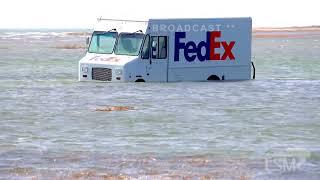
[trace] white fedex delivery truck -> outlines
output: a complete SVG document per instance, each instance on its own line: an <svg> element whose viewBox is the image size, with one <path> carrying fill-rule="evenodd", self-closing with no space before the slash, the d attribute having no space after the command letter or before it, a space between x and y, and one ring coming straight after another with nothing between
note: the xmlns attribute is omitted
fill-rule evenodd
<svg viewBox="0 0 320 180"><path fill-rule="evenodd" d="M137 21L113 20L100 20L92 35L89 45L87 53L79 62L79 81L131 82L161 82L194 81L229 80L249 80L256 72L251 72L253 64L251 61L251 44L252 22L251 18L217 18L215 19L151 19L147 22Z"/></svg>

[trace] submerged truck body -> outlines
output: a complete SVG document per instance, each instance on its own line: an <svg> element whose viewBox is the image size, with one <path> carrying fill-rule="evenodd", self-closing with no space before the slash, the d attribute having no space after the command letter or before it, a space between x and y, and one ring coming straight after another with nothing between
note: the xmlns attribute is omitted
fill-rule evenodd
<svg viewBox="0 0 320 180"><path fill-rule="evenodd" d="M131 82L166 82L189 81L233 80L250 80L252 75L251 68L251 44L252 22L251 18L217 18L215 19L151 19L147 22L132 21L120 22L114 21L100 24L93 32L88 50L86 56L79 61L79 81Z"/></svg>

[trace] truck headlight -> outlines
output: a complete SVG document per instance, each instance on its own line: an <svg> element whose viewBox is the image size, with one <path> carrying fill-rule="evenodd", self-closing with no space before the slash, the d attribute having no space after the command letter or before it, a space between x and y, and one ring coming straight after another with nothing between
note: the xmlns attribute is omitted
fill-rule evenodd
<svg viewBox="0 0 320 180"><path fill-rule="evenodd" d="M88 73L88 67L82 67L81 70L82 72L87 73Z"/></svg>
<svg viewBox="0 0 320 180"><path fill-rule="evenodd" d="M118 75L122 75L122 69L115 69L115 74Z"/></svg>

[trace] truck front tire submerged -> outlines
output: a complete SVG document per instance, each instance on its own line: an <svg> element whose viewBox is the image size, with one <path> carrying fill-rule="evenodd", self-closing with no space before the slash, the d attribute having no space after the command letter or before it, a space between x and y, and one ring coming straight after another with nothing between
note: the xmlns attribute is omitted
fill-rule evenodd
<svg viewBox="0 0 320 180"><path fill-rule="evenodd" d="M208 77L207 80L208 81L220 81L221 79L216 75L212 75ZM138 79L134 82L147 82L143 79ZM224 80L224 76L222 76L222 80Z"/></svg>

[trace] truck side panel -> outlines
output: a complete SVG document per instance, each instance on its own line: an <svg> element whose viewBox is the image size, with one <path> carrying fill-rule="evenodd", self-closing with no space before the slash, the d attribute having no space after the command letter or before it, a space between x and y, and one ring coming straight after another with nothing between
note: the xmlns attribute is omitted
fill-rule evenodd
<svg viewBox="0 0 320 180"><path fill-rule="evenodd" d="M206 81L210 75L215 75L224 80L246 80L251 78L251 44L252 22L251 18L222 18L220 19L184 19L162 20L150 20L149 23L148 31L152 33L166 31L169 37L169 50L168 81Z"/></svg>

